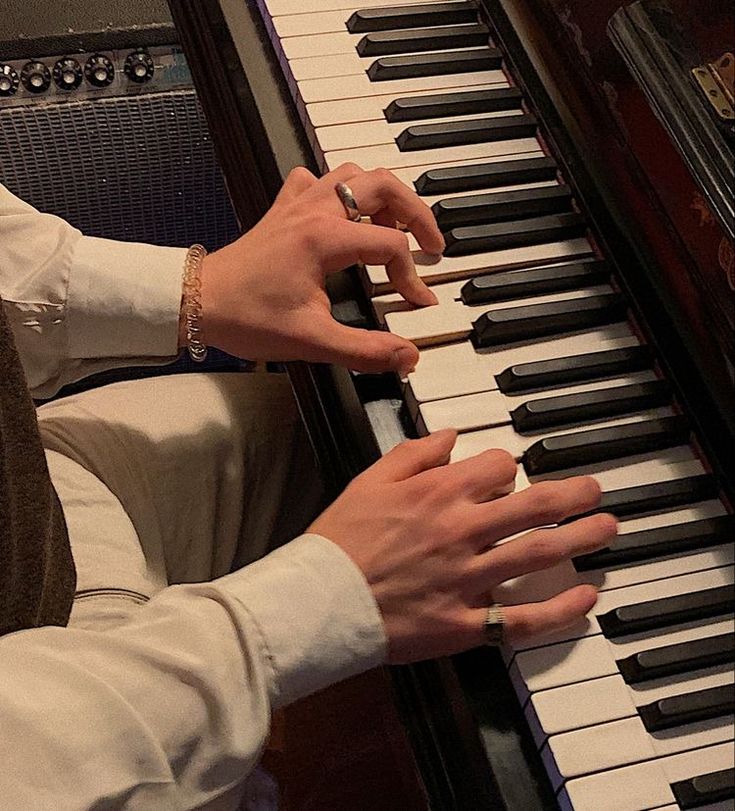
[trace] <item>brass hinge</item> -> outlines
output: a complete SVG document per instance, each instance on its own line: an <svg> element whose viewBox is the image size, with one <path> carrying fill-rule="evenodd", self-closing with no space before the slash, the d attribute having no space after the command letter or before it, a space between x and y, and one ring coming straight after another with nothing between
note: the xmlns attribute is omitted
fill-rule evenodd
<svg viewBox="0 0 735 811"><path fill-rule="evenodd" d="M727 52L714 62L710 62L692 69L692 73L707 99L719 117L725 121L735 121L735 57L732 52Z"/></svg>

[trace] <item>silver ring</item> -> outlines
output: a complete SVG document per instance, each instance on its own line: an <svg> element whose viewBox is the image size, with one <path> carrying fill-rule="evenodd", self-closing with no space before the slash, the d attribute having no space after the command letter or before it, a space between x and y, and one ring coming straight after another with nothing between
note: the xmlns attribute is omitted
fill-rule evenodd
<svg viewBox="0 0 735 811"><path fill-rule="evenodd" d="M356 203L353 193L349 186L342 182L335 184L335 190L346 211L348 219L353 222L359 222L361 219L361 215Z"/></svg>
<svg viewBox="0 0 735 811"><path fill-rule="evenodd" d="M502 605L494 603L488 607L483 625L483 632L485 639L485 645L498 646L504 643L504 633L505 617Z"/></svg>

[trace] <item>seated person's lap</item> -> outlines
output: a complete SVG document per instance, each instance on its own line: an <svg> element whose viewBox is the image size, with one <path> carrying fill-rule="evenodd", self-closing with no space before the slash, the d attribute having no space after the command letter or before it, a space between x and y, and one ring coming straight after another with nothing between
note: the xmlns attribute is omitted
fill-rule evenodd
<svg viewBox="0 0 735 811"><path fill-rule="evenodd" d="M39 425L52 476L66 516L78 576L77 593L114 589L138 592L146 599L169 583L209 580L251 561L303 531L320 506L321 490L312 456L286 376L255 373L174 375L117 383L49 403L38 409Z"/></svg>

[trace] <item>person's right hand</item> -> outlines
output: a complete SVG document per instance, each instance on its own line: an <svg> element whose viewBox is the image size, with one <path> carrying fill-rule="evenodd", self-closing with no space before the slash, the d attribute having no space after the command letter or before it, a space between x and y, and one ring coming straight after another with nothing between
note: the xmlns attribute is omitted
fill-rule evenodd
<svg viewBox="0 0 735 811"><path fill-rule="evenodd" d="M556 527L547 526L599 505L600 488L589 476L536 484L518 493L512 492L517 465L508 453L494 449L460 462L448 463L457 433L448 429L398 446L353 481L309 529L339 545L363 572L380 608L388 640L388 660L396 664L448 655L483 644L483 625L493 589L504 581L610 545L618 529L614 516L598 514ZM511 641L557 631L584 616L596 602L596 590L590 585L578 585L543 602L504 607L506 640ZM498 545L502 539L527 531L523 536Z"/></svg>

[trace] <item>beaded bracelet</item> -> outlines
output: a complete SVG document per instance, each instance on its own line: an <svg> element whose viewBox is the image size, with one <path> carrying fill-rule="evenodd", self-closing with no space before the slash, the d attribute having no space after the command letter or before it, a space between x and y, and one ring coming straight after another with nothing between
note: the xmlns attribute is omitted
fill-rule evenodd
<svg viewBox="0 0 735 811"><path fill-rule="evenodd" d="M208 349L202 338L202 328L201 279L200 274L202 263L207 253L206 249L200 244L194 244L188 250L184 265L182 299L182 312L184 316L187 346L190 357L193 361L202 362L206 359Z"/></svg>

